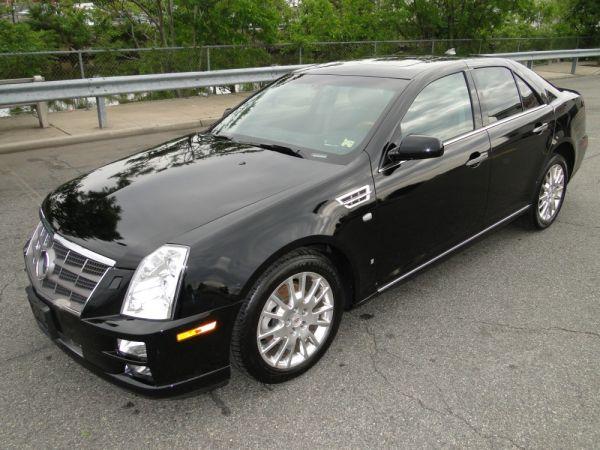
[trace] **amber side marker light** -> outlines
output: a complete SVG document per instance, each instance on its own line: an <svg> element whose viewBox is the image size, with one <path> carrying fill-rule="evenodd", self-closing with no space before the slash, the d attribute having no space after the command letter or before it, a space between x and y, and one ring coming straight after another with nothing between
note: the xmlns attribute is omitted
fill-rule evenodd
<svg viewBox="0 0 600 450"><path fill-rule="evenodd" d="M180 342L198 335L204 334L214 330L217 325L217 321L213 321L201 325L193 329L182 332L177 334L177 341Z"/></svg>

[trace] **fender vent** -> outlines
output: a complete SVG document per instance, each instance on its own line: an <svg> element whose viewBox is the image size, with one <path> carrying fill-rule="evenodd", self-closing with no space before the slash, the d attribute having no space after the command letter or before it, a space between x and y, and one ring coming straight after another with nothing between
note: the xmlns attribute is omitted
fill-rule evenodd
<svg viewBox="0 0 600 450"><path fill-rule="evenodd" d="M339 203L349 209L351 209L363 203L367 202L370 198L371 193L371 189L369 185L366 185L362 187L347 193L343 195L336 198Z"/></svg>

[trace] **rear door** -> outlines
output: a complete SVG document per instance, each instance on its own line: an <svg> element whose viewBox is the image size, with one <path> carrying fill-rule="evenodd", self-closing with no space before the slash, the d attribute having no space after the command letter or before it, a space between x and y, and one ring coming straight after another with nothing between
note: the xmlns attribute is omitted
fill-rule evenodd
<svg viewBox="0 0 600 450"><path fill-rule="evenodd" d="M521 78L505 66L475 68L472 73L481 103L483 120L490 138L491 146L491 170L488 203L485 218L487 224L493 223L505 217L531 202L538 175L549 148L553 132L554 112L551 106L544 104L536 92Z"/></svg>

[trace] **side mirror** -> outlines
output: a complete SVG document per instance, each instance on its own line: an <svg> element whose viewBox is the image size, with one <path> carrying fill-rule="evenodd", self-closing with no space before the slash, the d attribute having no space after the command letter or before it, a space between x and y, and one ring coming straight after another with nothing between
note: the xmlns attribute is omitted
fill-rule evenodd
<svg viewBox="0 0 600 450"><path fill-rule="evenodd" d="M225 109L222 115L223 118L230 114L232 112L233 108L230 107Z"/></svg>
<svg viewBox="0 0 600 450"><path fill-rule="evenodd" d="M396 162L408 160L425 159L443 156L444 150L443 144L440 139L432 137L420 135L409 135L404 137L400 143L394 146L388 151L387 156L391 161Z"/></svg>

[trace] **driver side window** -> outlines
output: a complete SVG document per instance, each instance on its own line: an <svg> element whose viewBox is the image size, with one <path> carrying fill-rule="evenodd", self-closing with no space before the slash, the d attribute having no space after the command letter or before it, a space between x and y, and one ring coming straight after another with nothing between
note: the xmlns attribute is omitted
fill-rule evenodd
<svg viewBox="0 0 600 450"><path fill-rule="evenodd" d="M443 141L450 139L464 133L474 130L474 124L471 100L465 78L464 73L460 72L440 78L426 86L418 95L410 106L400 124L402 136L413 134L425 135L438 138Z"/></svg>

